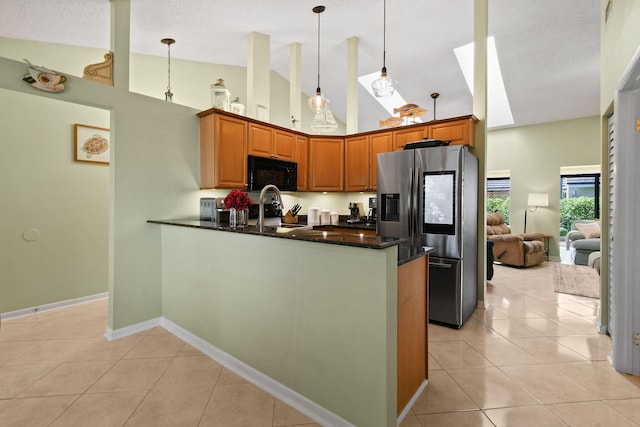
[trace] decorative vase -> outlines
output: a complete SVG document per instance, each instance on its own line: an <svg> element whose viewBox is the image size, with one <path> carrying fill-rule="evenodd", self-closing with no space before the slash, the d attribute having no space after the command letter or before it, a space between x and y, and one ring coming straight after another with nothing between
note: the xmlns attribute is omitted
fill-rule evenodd
<svg viewBox="0 0 640 427"><path fill-rule="evenodd" d="M229 225L232 229L233 228L237 227L237 210L234 208L230 208L229 211Z"/></svg>
<svg viewBox="0 0 640 427"><path fill-rule="evenodd" d="M229 213L229 226L233 228L242 227L246 226L248 221L249 211L248 213L248 208L242 209L230 208Z"/></svg>
<svg viewBox="0 0 640 427"><path fill-rule="evenodd" d="M247 208L240 210L238 212L238 225L243 227L248 225L249 214L249 210L250 209Z"/></svg>

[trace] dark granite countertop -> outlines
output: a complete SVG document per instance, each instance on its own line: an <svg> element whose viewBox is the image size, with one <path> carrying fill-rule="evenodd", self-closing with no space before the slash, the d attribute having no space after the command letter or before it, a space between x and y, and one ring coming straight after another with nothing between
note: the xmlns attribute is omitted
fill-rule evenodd
<svg viewBox="0 0 640 427"><path fill-rule="evenodd" d="M428 254L434 251L434 248L430 247L422 246L418 246L412 245L408 242L403 242L398 245L398 265L406 264L412 261Z"/></svg>
<svg viewBox="0 0 640 427"><path fill-rule="evenodd" d="M197 219L183 218L185 219L153 220L148 220L149 223L178 226L221 231L289 239L358 247L373 249L382 249L398 245L398 265L404 264L427 254L433 250L432 248L412 245L404 239L365 235L356 231L368 228L363 228L367 224L348 224L360 227L349 227L354 229L354 234L308 229L293 229L287 232L277 232L277 227L266 226L262 234L256 226L248 226L233 228L226 226L220 226L210 221L201 221ZM342 227L341 223L336 226Z"/></svg>
<svg viewBox="0 0 640 427"><path fill-rule="evenodd" d="M151 223L189 227L247 234L261 235L273 237L316 242L361 247L373 249L382 249L397 245L405 241L402 239L363 235L355 233L353 234L346 234L337 232L303 229L297 230L295 228L287 232L277 232L275 227L266 226L262 234L256 226L248 226L233 228L226 226L221 226L209 221L201 221L198 219L190 219L149 220L147 222Z"/></svg>
<svg viewBox="0 0 640 427"><path fill-rule="evenodd" d="M341 221L337 224L332 226L343 228L348 228L358 230L371 230L375 231L376 229L376 223L370 224L364 222L356 223L349 223L345 221Z"/></svg>

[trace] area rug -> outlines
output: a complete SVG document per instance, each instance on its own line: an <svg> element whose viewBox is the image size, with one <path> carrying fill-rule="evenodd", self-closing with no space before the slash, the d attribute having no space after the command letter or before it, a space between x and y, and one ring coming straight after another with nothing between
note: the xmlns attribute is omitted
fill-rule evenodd
<svg viewBox="0 0 640 427"><path fill-rule="evenodd" d="M600 277L595 269L587 266L553 263L553 279L555 292L576 295L600 299Z"/></svg>

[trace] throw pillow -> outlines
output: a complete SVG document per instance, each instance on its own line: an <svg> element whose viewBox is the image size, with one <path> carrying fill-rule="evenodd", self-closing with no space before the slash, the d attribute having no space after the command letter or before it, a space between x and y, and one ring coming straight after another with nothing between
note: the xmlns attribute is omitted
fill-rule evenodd
<svg viewBox="0 0 640 427"><path fill-rule="evenodd" d="M598 238L600 237L600 227L599 223L578 223L574 225L585 237L585 239Z"/></svg>

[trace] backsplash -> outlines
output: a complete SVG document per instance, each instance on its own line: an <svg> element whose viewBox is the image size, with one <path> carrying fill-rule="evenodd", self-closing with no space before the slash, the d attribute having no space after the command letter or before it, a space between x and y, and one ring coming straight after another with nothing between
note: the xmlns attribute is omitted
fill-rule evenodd
<svg viewBox="0 0 640 427"><path fill-rule="evenodd" d="M299 215L307 215L308 208L312 207L316 207L322 210L325 209L338 212L341 215L350 215L349 203L356 202L360 209L360 215L367 215L369 208L369 197L376 197L376 192L361 193L357 192L353 193L327 193L305 192L282 192L285 212L297 203L303 207ZM224 198L231 190L200 190L200 197L220 197ZM257 203L260 194L254 191L249 194L253 202Z"/></svg>

